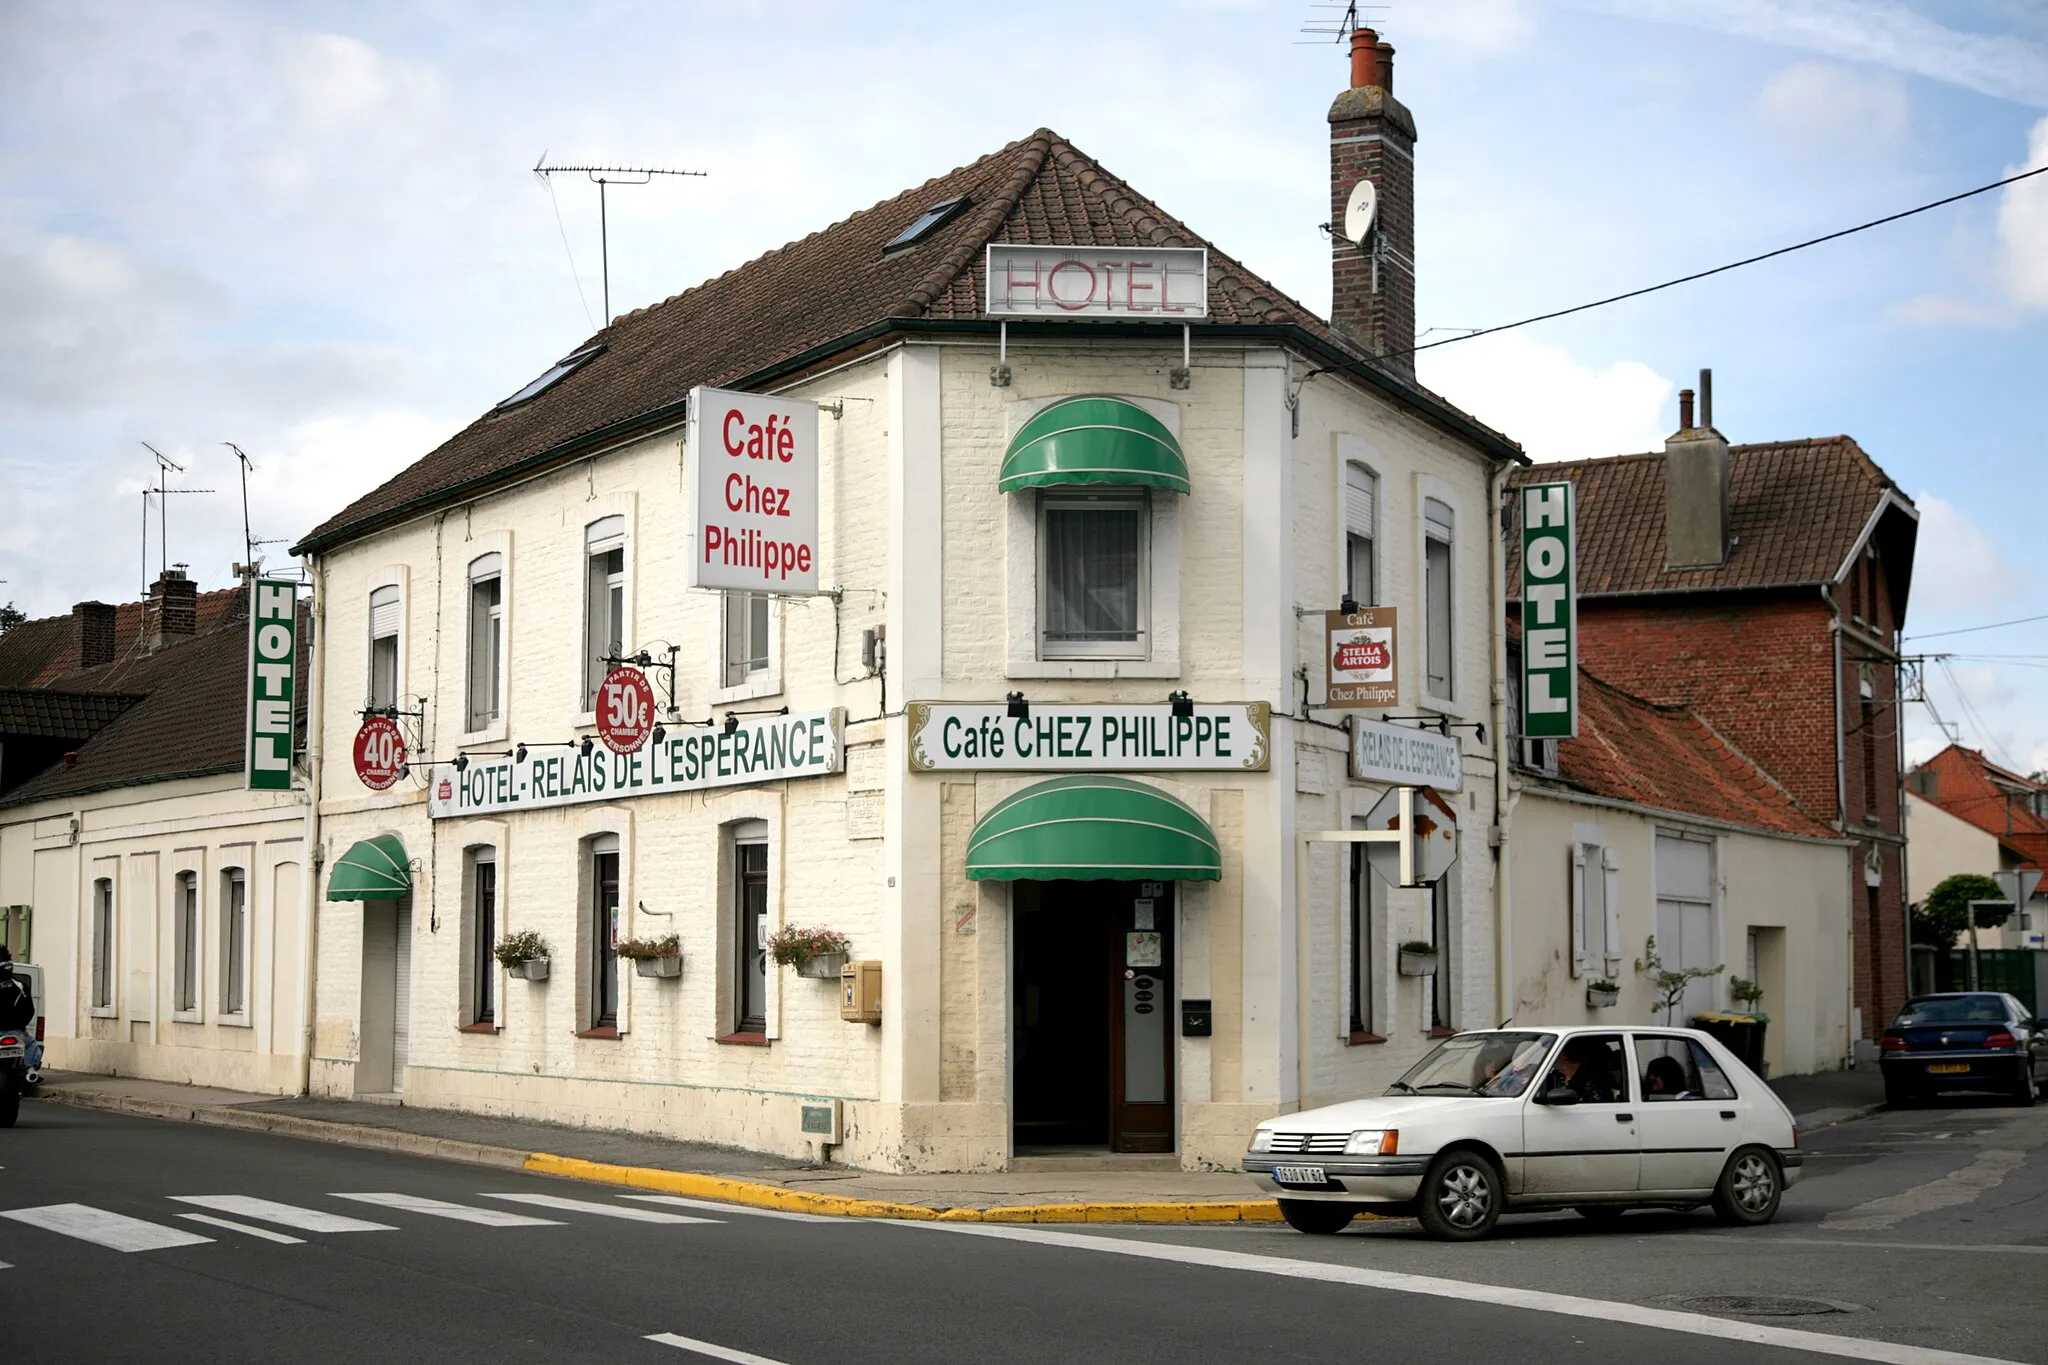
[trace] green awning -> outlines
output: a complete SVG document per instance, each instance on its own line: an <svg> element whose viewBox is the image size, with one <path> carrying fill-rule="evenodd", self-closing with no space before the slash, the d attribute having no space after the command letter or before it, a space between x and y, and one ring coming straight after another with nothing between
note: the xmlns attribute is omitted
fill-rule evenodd
<svg viewBox="0 0 2048 1365"><path fill-rule="evenodd" d="M329 877L327 899L337 901L350 900L395 899L407 895L411 889L409 861L401 840L395 835L383 834L355 843L334 864Z"/></svg>
<svg viewBox="0 0 2048 1365"><path fill-rule="evenodd" d="M1124 880L1220 880L1220 851L1213 831L1195 810L1158 789L1121 777L1088 775L1056 778L1036 784L1005 799L980 820L971 837L966 858L967 876L977 880L1117 879Z"/></svg>
<svg viewBox="0 0 2048 1365"><path fill-rule="evenodd" d="M1134 403L1110 396L1092 395L1058 400L1036 414L1017 432L1006 453L999 480L999 491L1009 493L1029 487L1098 484L1149 486L1185 494L1191 487L1186 459L1176 438L1159 420Z"/></svg>

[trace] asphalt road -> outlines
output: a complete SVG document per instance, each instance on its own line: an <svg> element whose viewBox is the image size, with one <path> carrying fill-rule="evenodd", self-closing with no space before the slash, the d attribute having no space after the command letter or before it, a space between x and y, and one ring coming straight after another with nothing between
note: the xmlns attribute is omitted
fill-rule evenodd
<svg viewBox="0 0 2048 1365"><path fill-rule="evenodd" d="M1059 1230L816 1219L634 1199L615 1189L285 1139L33 1104L0 1144L0 1361L63 1361L728 1361L799 1365L893 1362L1354 1360L1365 1354L1405 1361L1799 1361L1855 1356L1932 1363L1941 1357L1881 1340L2048 1362L2026 1323L2048 1300L2033 1288L2048 1265L2030 1251L1910 1252L1877 1245L1946 1239L2047 1249L2041 1117L1987 1109L1889 1116L1822 1135L1815 1160L1827 1172L1796 1190L1780 1226L1731 1235L1694 1216L1631 1215L1618 1232L1598 1233L1568 1216L1509 1220L1500 1241L1470 1248L1425 1244L1403 1223L1375 1223L1334 1239L1247 1227ZM1670 1297L1749 1290L1846 1298L1868 1309L1797 1320L1698 1315ZM1786 1327L1869 1338L1814 1352Z"/></svg>

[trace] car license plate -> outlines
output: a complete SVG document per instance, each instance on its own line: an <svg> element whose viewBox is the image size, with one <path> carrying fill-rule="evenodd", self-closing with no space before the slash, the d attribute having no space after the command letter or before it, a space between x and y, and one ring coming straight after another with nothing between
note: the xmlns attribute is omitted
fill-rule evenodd
<svg viewBox="0 0 2048 1365"><path fill-rule="evenodd" d="M1324 1168L1320 1166L1282 1165L1274 1167L1273 1178L1276 1183L1286 1185L1322 1186L1329 1183Z"/></svg>
<svg viewBox="0 0 2048 1365"><path fill-rule="evenodd" d="M1968 1072L1973 1068L1967 1063L1944 1063L1942 1064L1932 1064L1927 1067L1928 1072L1934 1074L1959 1074Z"/></svg>

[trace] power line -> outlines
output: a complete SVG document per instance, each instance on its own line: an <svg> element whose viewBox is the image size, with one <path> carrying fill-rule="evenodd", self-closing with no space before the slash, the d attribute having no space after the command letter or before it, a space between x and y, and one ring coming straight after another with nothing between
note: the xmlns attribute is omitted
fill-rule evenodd
<svg viewBox="0 0 2048 1365"><path fill-rule="evenodd" d="M1403 351L1383 353L1373 357L1379 361L1401 358L1431 349L1571 315L1675 287L1812 247L1897 221L2007 186L2031 177L2048 174L2046 165L1900 212L1740 260L1590 302L1416 346Z"/></svg>
<svg viewBox="0 0 2048 1365"><path fill-rule="evenodd" d="M1905 638L1914 641L1996 629L2048 620L2048 615L2038 615L2028 617L1977 626L1913 635Z"/></svg>

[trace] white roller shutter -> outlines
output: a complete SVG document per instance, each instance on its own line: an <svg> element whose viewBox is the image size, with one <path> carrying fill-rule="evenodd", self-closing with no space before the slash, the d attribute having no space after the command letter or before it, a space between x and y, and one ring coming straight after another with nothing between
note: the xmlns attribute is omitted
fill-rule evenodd
<svg viewBox="0 0 2048 1365"><path fill-rule="evenodd" d="M1376 496L1377 476L1359 465L1346 465L1345 508L1346 528L1349 534L1371 537L1375 534Z"/></svg>
<svg viewBox="0 0 2048 1365"><path fill-rule="evenodd" d="M374 591L370 598L370 633L373 640L396 636L400 627L400 595L397 586L387 586Z"/></svg>

